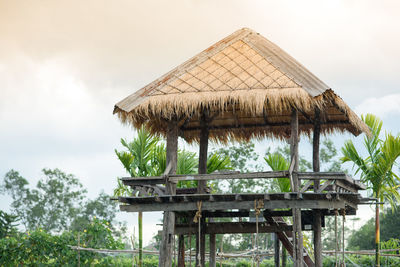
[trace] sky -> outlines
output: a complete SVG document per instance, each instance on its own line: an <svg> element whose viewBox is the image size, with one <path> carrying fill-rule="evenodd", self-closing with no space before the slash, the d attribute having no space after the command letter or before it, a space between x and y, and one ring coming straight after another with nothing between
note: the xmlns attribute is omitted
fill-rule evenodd
<svg viewBox="0 0 400 267"><path fill-rule="evenodd" d="M116 177L127 175L113 153L115 148L120 148L119 138L131 138L135 135L132 128L122 125L112 113L114 104L204 49L240 28L248 27L258 32L284 49L333 89L357 114L374 113L384 120L384 129L397 134L399 130L398 118L400 114L400 83L398 78L400 70L400 1L382 1L361 0L333 1L318 0L292 1L184 0L154 1L118 0L114 1L98 0L38 0L34 1L0 0L0 178L11 169L17 170L33 185L38 181L42 168L59 168L78 177L89 192L89 197L94 197L103 190L110 195L116 184ZM160 217L160 213L145 214L145 233L156 233ZM136 224L136 214L118 214L119 218L127 221L130 228ZM0 199L0 209L9 209L10 198L2 195ZM257 148L262 155L264 148L276 145L265 140ZM350 136L334 136L337 147ZM368 206L359 213L366 218L371 215ZM151 235L145 235L145 243L149 242ZM353 140L360 145L362 136Z"/></svg>

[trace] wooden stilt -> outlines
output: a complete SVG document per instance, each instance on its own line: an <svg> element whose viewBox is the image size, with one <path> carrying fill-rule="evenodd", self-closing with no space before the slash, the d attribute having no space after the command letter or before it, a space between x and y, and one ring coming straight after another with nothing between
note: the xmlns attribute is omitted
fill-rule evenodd
<svg viewBox="0 0 400 267"><path fill-rule="evenodd" d="M178 240L178 267L185 267L185 246L184 241L185 243L184 235L179 235Z"/></svg>
<svg viewBox="0 0 400 267"><path fill-rule="evenodd" d="M207 111L203 111L200 123L201 127L200 134L199 155L199 159L198 174L207 174L207 165L208 143L209 132L208 125L208 115ZM203 217L201 220L201 226L202 230L200 234L200 247L196 246L196 255L200 252L200 266L205 267L205 233L204 229L205 225L205 220ZM198 185L197 190L199 194L204 194L206 189L206 181L198 181ZM196 259L196 266L199 265L197 257Z"/></svg>
<svg viewBox="0 0 400 267"><path fill-rule="evenodd" d="M209 267L216 267L216 235L214 234L210 234L210 258Z"/></svg>
<svg viewBox="0 0 400 267"><path fill-rule="evenodd" d="M301 210L296 207L293 211L293 229L294 261L294 266L299 267L303 266L303 239L301 227ZM291 167L292 171L296 172L298 171L299 161L298 149L299 135L298 114L297 110L293 109L291 119L291 140L290 144L291 158ZM292 191L295 192L299 192L299 181L297 176L295 173L291 173L291 177L293 186Z"/></svg>
<svg viewBox="0 0 400 267"><path fill-rule="evenodd" d="M206 240L205 229L206 223L205 218L202 217L201 220L201 228L200 245L200 259L201 267L205 267L205 258Z"/></svg>
<svg viewBox="0 0 400 267"><path fill-rule="evenodd" d="M321 219L321 210L314 210L313 223L314 239L314 245L315 267L322 267L322 249L321 236L322 232ZM320 110L316 108L315 112L314 121L313 144L313 172L320 172L320 159L319 155L320 145L320 132L321 128L320 119ZM314 192L317 192L320 186L320 180L314 180Z"/></svg>
<svg viewBox="0 0 400 267"><path fill-rule="evenodd" d="M206 174L207 172L207 164L208 144L209 132L206 115L203 114L200 122L202 127L201 128L200 135L199 154L199 158L198 173L201 174ZM205 193L206 185L206 181L198 181L198 193Z"/></svg>
<svg viewBox="0 0 400 267"><path fill-rule="evenodd" d="M280 244L278 235L275 232L274 234L274 259L275 267L279 267L280 265Z"/></svg>
<svg viewBox="0 0 400 267"><path fill-rule="evenodd" d="M161 237L160 252L159 267L165 267L172 266L173 246L173 240L175 220L175 216L174 212L164 212L163 224L162 239ZM170 121L168 124L167 134L166 157L166 165L170 166L170 174L175 174L177 165L178 134L178 126L176 121ZM166 182L166 193L172 195L176 194L176 183Z"/></svg>

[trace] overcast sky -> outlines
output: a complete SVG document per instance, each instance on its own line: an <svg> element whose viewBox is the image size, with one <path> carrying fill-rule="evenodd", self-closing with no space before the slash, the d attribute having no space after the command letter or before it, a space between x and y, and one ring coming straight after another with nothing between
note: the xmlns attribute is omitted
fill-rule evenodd
<svg viewBox="0 0 400 267"><path fill-rule="evenodd" d="M119 139L133 137L132 129L121 125L112 112L115 103L239 28L250 27L278 45L303 64L341 96L358 114L370 112L380 116L385 121L385 129L399 133L397 118L400 114L400 48L400 2L383 0L311 1L226 1L204 0L133 1L123 0L114 1L98 0L75 1L69 0L38 0L34 1L0 0L0 177L12 168L17 170L32 183L36 183L42 168L60 168L66 172L75 174L94 197L102 190L110 194L116 183L116 177L126 175L112 151L119 146ZM145 230L154 232L159 215L148 215ZM8 210L9 198L0 195L0 208ZM134 217L129 214L130 227Z"/></svg>

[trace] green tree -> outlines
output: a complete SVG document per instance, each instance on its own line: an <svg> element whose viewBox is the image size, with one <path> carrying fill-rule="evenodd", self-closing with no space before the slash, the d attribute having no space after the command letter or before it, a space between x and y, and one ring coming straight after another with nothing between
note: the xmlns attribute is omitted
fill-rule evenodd
<svg viewBox="0 0 400 267"><path fill-rule="evenodd" d="M255 144L251 142L242 142L237 145L231 146L228 148L223 147L216 150L215 151L217 154L225 156L229 158L233 169L241 172L242 173L251 172L257 170L261 166L253 164L258 160L258 155L255 151Z"/></svg>
<svg viewBox="0 0 400 267"><path fill-rule="evenodd" d="M90 223L90 218L97 216L97 218L103 219L115 226L114 218L117 210L116 203L109 200L109 196L102 192L95 200L87 199L86 190L75 176L71 174L67 174L58 169L42 169L43 175L40 179L35 187L31 189L27 180L20 175L16 170L10 170L5 176L2 185L2 191L11 195L12 199L11 207L12 211L12 215L17 217L25 227L26 230L33 230L40 227L47 231L60 231L68 229L77 231L81 230ZM117 230L124 229L123 225L119 225L118 229L114 228L120 236L123 232Z"/></svg>
<svg viewBox="0 0 400 267"><path fill-rule="evenodd" d="M127 150L123 151L119 151L115 150L115 153L127 172L132 177L138 177L151 176L162 172L161 168L165 168L165 161L161 164L153 164L158 160L162 160L162 150L157 150L158 138L154 137L142 127L137 133L137 137L131 142L121 139L121 144ZM143 262L143 212L138 212L139 252L139 266L141 267ZM118 187L113 194L118 196L122 193L131 194L131 191L119 182ZM156 152L161 154L155 154ZM160 158L154 157L159 156Z"/></svg>
<svg viewBox="0 0 400 267"><path fill-rule="evenodd" d="M90 224L92 220L91 218L95 217L110 223L110 227L113 229L113 233L121 237L126 231L126 225L119 223L114 220L117 210L117 203L113 201L110 201L110 196L102 192L93 200L89 199L85 201L79 213L72 221L70 228L70 230L77 231L82 231Z"/></svg>
<svg viewBox="0 0 400 267"><path fill-rule="evenodd" d="M0 211L0 239L14 234L17 232L17 225L18 217L14 215L10 214L7 213L1 210Z"/></svg>
<svg viewBox="0 0 400 267"><path fill-rule="evenodd" d="M58 169L42 169L43 175L33 190L29 189L27 180L21 176L17 171L12 170L7 173L4 178L4 190L10 194L13 200L11 205L14 214L20 218L26 229L33 229L41 227L48 231L59 231L68 228L73 220L79 213L79 207L82 205L86 191L82 186L77 178L71 174L66 174Z"/></svg>
<svg viewBox="0 0 400 267"><path fill-rule="evenodd" d="M351 140L347 141L342 149L343 156L342 159L343 162L353 162L356 168L356 173L360 173L362 182L366 183L369 189L372 190L373 196L382 202L386 200L393 206L396 200L400 199L400 195L398 191L398 183L400 179L392 170L393 166L400 155L400 136L394 136L388 132L383 140L380 137L383 122L373 114L362 115L362 120L367 124L371 131L371 135L364 138L364 146L367 154L364 158L359 154ZM376 215L375 222L376 232L375 236L376 254L376 265L380 267L379 244L380 240L379 211L380 206L377 202L376 207Z"/></svg>
<svg viewBox="0 0 400 267"><path fill-rule="evenodd" d="M257 164L256 163L259 157L255 150L255 144L251 142L242 142L238 144L231 146L228 148L223 147L213 151L219 155L220 155L230 159L231 167L234 170L243 173L257 171L261 171L263 167ZM256 192L256 191L266 187L269 182L264 179L231 179L233 180L221 181L217 181L215 185L218 191L225 192L235 193L244 192Z"/></svg>
<svg viewBox="0 0 400 267"><path fill-rule="evenodd" d="M388 241L392 239L400 239L400 219L399 221L400 213L400 208L397 206L395 209L387 208L384 213L380 213L380 221L381 241L384 242ZM375 232L374 219L370 219L358 230L356 231L350 236L348 245L349 249L360 250L358 249L366 250L374 248L375 240L374 234Z"/></svg>

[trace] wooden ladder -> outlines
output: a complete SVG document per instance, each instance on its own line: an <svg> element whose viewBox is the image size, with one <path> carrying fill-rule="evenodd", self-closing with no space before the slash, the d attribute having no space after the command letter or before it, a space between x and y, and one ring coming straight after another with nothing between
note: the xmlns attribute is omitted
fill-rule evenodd
<svg viewBox="0 0 400 267"><path fill-rule="evenodd" d="M293 258L293 252L294 248L293 243L293 235L292 231L281 231L283 232L278 232L276 233L283 246L284 246L289 253L292 258ZM287 224L282 217L273 217L263 215L268 223L272 226L280 226L284 225L287 226ZM315 265L308 252L306 248L304 246L303 251L303 262L304 266L310 267L314 267Z"/></svg>

